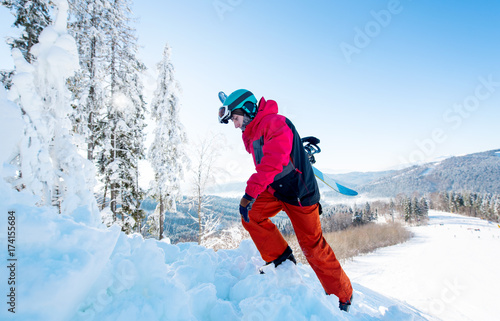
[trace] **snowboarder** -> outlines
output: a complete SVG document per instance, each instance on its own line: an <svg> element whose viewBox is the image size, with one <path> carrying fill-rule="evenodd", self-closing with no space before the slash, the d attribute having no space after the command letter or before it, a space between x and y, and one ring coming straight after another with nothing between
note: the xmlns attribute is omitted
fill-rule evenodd
<svg viewBox="0 0 500 321"><path fill-rule="evenodd" d="M224 105L219 109L219 122L227 124L230 119L236 128L240 128L246 150L253 156L256 172L248 179L245 193L240 202L239 208L244 228L249 232L264 261L277 266L286 260L296 263L291 249L277 228L269 218L275 216L282 210L286 212L291 221L302 250L310 265L314 270L327 294L335 294L339 299L339 308L347 312L351 304L353 290L350 281L322 233L319 216L321 207L319 203L320 197L318 186L310 163L303 147L300 137L291 121L279 114L276 101L261 98L258 104L256 98L249 90L241 89L233 92L226 98L222 92L219 96Z"/></svg>

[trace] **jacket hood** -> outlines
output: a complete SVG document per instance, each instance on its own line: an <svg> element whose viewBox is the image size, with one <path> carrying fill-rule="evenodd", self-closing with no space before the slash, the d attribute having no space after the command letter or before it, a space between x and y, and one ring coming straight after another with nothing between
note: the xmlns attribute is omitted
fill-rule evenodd
<svg viewBox="0 0 500 321"><path fill-rule="evenodd" d="M255 117L246 127L243 133L243 137L247 136L248 137L253 137L253 129L257 128L262 119L268 115L274 114L278 114L278 106L276 102L272 100L266 101L264 97L262 97L259 102L258 107L258 111Z"/></svg>

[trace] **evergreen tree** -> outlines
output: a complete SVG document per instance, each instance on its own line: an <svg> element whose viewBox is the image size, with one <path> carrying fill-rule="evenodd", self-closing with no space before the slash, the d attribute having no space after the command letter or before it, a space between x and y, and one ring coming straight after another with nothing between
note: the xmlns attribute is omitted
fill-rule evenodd
<svg viewBox="0 0 500 321"><path fill-rule="evenodd" d="M441 203L442 203L441 206L442 210L449 212L451 212L451 199L452 201L451 193L447 192L444 192Z"/></svg>
<svg viewBox="0 0 500 321"><path fill-rule="evenodd" d="M463 207L464 205L466 215L471 216L472 216L472 200L471 193L465 193L463 197Z"/></svg>
<svg viewBox="0 0 500 321"><path fill-rule="evenodd" d="M103 129L107 124L102 120L105 115L106 72L105 65L108 49L106 45L106 32L108 25L106 18L108 0L70 0L72 18L70 24L70 31L77 43L80 61L80 71L71 79L70 88L74 96L75 106L74 104L75 114L73 119L75 131L85 137L85 141L88 159L93 161L95 157L95 150L100 146L103 138Z"/></svg>
<svg viewBox="0 0 500 321"><path fill-rule="evenodd" d="M186 157L183 144L186 142L186 136L182 125L179 120L179 114L180 104L178 96L178 85L174 75L174 68L170 59L171 51L167 43L164 49L162 61L158 65L158 74L157 85L151 105L151 117L155 121L154 140L149 151L149 160L154 172L154 180L152 184L151 194L158 201L159 237L161 240L163 233L163 229L164 215L165 211L176 212L176 200L179 196L180 190L180 182L182 178L184 165L186 162Z"/></svg>
<svg viewBox="0 0 500 321"><path fill-rule="evenodd" d="M368 202L366 202L363 213L363 222L368 222L372 220L372 213L370 205Z"/></svg>
<svg viewBox="0 0 500 321"><path fill-rule="evenodd" d="M418 220L421 215L421 208L418 200L416 196L415 196L412 201L411 204L411 213L412 217Z"/></svg>
<svg viewBox="0 0 500 321"><path fill-rule="evenodd" d="M8 37L6 42L10 45L11 49L18 49L22 54L25 60L29 63L33 62L33 55L30 53L31 49L38 41L39 36L43 29L51 23L48 2L45 0L3 0L1 4L11 10L11 11L15 18L13 25L21 30L19 38ZM10 89L12 85L12 79L15 73L15 70L0 70L0 81L6 89Z"/></svg>
<svg viewBox="0 0 500 321"><path fill-rule="evenodd" d="M108 188L110 193L110 201L109 205L115 222L121 216L122 227L126 232L130 232L130 224L125 224L128 220L126 216L139 217L143 214L138 205L143 196L143 192L138 186L138 161L144 158L144 132L145 104L142 94L143 88L140 79L140 74L145 70L145 66L137 59L137 40L134 35L134 30L130 27L131 19L130 0L115 0L108 4L105 18L108 24L106 29L105 38L108 48L105 68L107 73L106 82L106 112L103 120L106 124L102 133L102 146L99 152L98 162L100 174L105 186L103 200L106 200Z"/></svg>
<svg viewBox="0 0 500 321"><path fill-rule="evenodd" d="M420 206L421 212L420 212L422 217L427 218L428 218L429 205L427 199L424 197L423 196L420 200Z"/></svg>
<svg viewBox="0 0 500 321"><path fill-rule="evenodd" d="M14 71L12 70L0 70L0 83L2 83L4 85L5 89L9 90L11 88L12 84L12 78L14 75Z"/></svg>
<svg viewBox="0 0 500 321"><path fill-rule="evenodd" d="M411 198L405 197L404 200L404 213L405 221L411 223L412 215L412 203L410 199Z"/></svg>
<svg viewBox="0 0 500 321"><path fill-rule="evenodd" d="M490 218L491 198L491 194L488 193L483 196L482 201L480 207L480 211L481 217L488 219Z"/></svg>
<svg viewBox="0 0 500 321"><path fill-rule="evenodd" d="M33 55L30 53L32 46L39 42L39 37L43 29L51 23L48 1L46 0L3 0L2 4L11 10L15 16L16 19L13 25L23 31L20 34L19 38L9 38L7 41L12 49L16 48L20 50L25 60L30 64L33 60Z"/></svg>
<svg viewBox="0 0 500 321"><path fill-rule="evenodd" d="M70 94L66 86L67 80L78 68L78 57L74 40L66 31L67 1L54 1L57 6L57 17L54 24L45 28L39 38L40 42L31 48L31 53L35 59L30 65L18 48L13 49L13 55L17 72L13 79L11 93L23 111L26 124L24 138L20 145L19 163L21 175L19 185L41 198L40 205L55 205L62 214L72 215L78 211L79 219L94 225L99 224L97 206L92 191L94 177L92 165L79 155L73 143L71 132L71 124L68 117L71 113ZM89 215L81 216L83 208L86 208Z"/></svg>
<svg viewBox="0 0 500 321"><path fill-rule="evenodd" d="M494 208L494 212L495 218L494 216L494 221L499 222L500 220L500 195L496 194L495 197Z"/></svg>
<svg viewBox="0 0 500 321"><path fill-rule="evenodd" d="M353 224L357 225L361 225L365 223L363 220L363 211L358 209L355 203L353 206Z"/></svg>
<svg viewBox="0 0 500 321"><path fill-rule="evenodd" d="M393 199L391 197L389 207L389 212L392 219L393 224L394 222L394 214L396 206Z"/></svg>
<svg viewBox="0 0 500 321"><path fill-rule="evenodd" d="M464 201L462 193L456 193L454 196L454 207L457 213L459 212L459 208L462 208L464 205Z"/></svg>

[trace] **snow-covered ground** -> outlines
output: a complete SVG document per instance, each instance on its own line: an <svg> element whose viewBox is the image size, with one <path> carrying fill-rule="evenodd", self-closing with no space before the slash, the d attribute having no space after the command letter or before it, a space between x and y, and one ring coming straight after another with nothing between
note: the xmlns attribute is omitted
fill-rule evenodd
<svg viewBox="0 0 500 321"><path fill-rule="evenodd" d="M500 232L498 225L479 220L443 213L431 212L430 226L412 228L416 237L404 244L380 250L347 263L345 268L353 283L355 291L354 304L349 314L338 311L338 298L325 295L315 275L308 266L287 263L262 275L256 271L263 263L253 243L245 240L238 249L215 252L192 243L175 245L123 234L119 228L89 227L81 217L60 215L52 208L34 206L39 200L26 192L18 193L0 179L0 261L0 292L5 301L0 312L0 319L29 320L320 320L334 319L355 320L414 320L427 319L462 320L489 320L495 317L495 290L499 288ZM16 140L4 140L1 145L2 177L12 176L13 169L6 164ZM18 117L4 107L4 138L21 126L13 121ZM15 226L15 237L7 237Z"/></svg>
<svg viewBox="0 0 500 321"><path fill-rule="evenodd" d="M15 314L8 311L9 305L5 304L0 313L1 320L230 320L322 320L333 319L356 320L377 319L390 320L423 319L418 312L400 301L388 298L358 284L354 285L356 292L356 302L350 314L339 312L337 298L325 295L319 282L310 268L303 265L295 266L288 262L275 270L270 268L264 276L257 272L263 262L251 241L244 241L238 249L215 252L191 243L173 245L153 240L145 240L140 236L126 236L116 227L108 229L92 228L56 213L50 208L38 208L32 205L36 199L8 189L4 186L0 195L0 212L5 213L0 225L0 230L7 231L7 212L14 212L16 230L15 255ZM1 233L2 248L1 291L4 298L11 292L7 285L10 272L8 268L7 243L6 233Z"/></svg>
<svg viewBox="0 0 500 321"><path fill-rule="evenodd" d="M498 319L498 296L497 291L500 287L500 225L478 219L440 212L430 211L430 221L428 226L411 228L416 236L406 243L382 249L368 255L358 257L345 265L346 272L356 282L381 294L397 298L438 319L447 320L491 320Z"/></svg>
<svg viewBox="0 0 500 321"><path fill-rule="evenodd" d="M7 230L9 211L14 211L16 231L15 252L15 314L8 311L9 306L5 300L0 315L1 320L271 320L423 320L430 319L459 320L492 320L495 316L495 292L500 284L497 270L499 265L500 229L497 225L474 219L443 213L432 212L430 226L414 228L415 238L405 244L385 249L356 259L345 266L355 288L354 304L349 314L339 311L337 297L325 295L319 282L310 268L304 265L295 266L288 262L276 269L269 269L265 275L260 275L257 268L263 263L252 241L244 241L238 249L214 251L189 243L175 245L123 234L118 227L107 229L89 227L70 218L56 213L50 208L39 208L34 206L36 199L9 189L4 183L0 183L0 212L4 214L0 222L0 238L2 267L0 271L0 288L4 301L12 291L7 284L12 271L9 267Z"/></svg>

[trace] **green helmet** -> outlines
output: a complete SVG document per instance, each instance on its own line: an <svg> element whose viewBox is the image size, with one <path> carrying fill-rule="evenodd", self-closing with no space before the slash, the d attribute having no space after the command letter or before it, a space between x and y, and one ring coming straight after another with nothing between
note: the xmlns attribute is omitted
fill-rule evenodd
<svg viewBox="0 0 500 321"><path fill-rule="evenodd" d="M253 93L247 90L243 89L239 89L230 94L225 100L222 107L219 111L219 121L222 123L227 123L231 116L232 111L237 109L241 109L252 119L254 118L257 112L257 100Z"/></svg>

